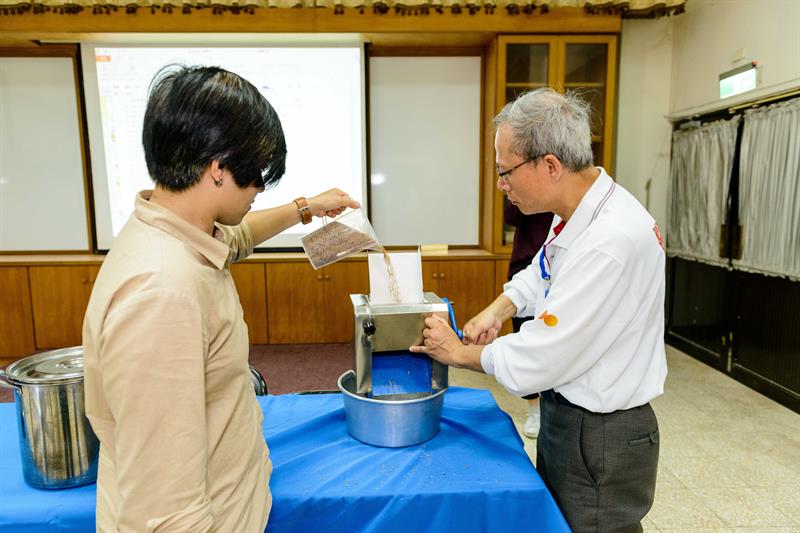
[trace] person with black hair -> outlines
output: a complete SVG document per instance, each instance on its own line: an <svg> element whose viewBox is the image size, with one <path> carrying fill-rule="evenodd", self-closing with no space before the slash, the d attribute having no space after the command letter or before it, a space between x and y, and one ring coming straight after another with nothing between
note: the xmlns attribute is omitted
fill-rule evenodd
<svg viewBox="0 0 800 533"><path fill-rule="evenodd" d="M246 79L220 68L171 66L160 71L152 82L144 118L142 139L148 171L155 184L155 189L137 194L134 212L113 243L93 287L83 327L86 413L101 443L97 487L97 530L102 531L264 531L271 508L270 480L272 465L262 431L262 412L255 398L248 365L249 337L229 265L250 255L255 245L312 216L336 216L346 208L360 205L338 188L271 209L249 212L256 195L278 182L284 174L287 149L280 119L268 101Z"/></svg>

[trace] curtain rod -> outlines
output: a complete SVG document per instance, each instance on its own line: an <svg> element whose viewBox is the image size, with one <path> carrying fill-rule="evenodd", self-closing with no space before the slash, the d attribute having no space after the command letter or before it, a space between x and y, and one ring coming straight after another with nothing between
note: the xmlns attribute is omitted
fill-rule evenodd
<svg viewBox="0 0 800 533"><path fill-rule="evenodd" d="M763 104L783 99L800 94L800 89L797 89L774 95L757 100L736 105L728 108L728 113L733 113L742 109L753 107L757 107Z"/></svg>

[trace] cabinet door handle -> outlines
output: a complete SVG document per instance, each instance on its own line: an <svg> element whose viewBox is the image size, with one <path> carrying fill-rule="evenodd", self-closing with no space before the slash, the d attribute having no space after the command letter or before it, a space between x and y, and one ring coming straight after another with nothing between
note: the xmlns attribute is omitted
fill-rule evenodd
<svg viewBox="0 0 800 533"><path fill-rule="evenodd" d="M437 273L433 273L433 277L434 279L438 278L438 274Z"/></svg>
<svg viewBox="0 0 800 533"><path fill-rule="evenodd" d="M444 273L440 273L439 276L442 280L445 276L445 274Z"/></svg>
<svg viewBox="0 0 800 533"><path fill-rule="evenodd" d="M322 274L318 274L317 279L321 281L322 279L323 281L323 276Z"/></svg>
<svg viewBox="0 0 800 533"><path fill-rule="evenodd" d="M325 275L325 280L330 280L330 276L329 275Z"/></svg>
<svg viewBox="0 0 800 533"><path fill-rule="evenodd" d="M86 282L88 281L86 277L84 277L81 279L81 283L84 284L88 283Z"/></svg>

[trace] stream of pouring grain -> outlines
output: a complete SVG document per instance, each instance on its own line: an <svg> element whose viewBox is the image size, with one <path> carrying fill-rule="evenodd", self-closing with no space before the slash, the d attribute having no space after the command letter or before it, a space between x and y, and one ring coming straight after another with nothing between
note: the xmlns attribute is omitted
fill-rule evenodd
<svg viewBox="0 0 800 533"><path fill-rule="evenodd" d="M385 248L381 245L380 247L387 269L389 275L390 291L393 302L397 304L401 303L400 291L395 272L391 259Z"/></svg>

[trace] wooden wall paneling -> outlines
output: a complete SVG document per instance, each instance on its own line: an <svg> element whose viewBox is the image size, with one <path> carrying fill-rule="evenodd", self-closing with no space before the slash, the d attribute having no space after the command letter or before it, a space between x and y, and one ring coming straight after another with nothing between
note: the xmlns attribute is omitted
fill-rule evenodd
<svg viewBox="0 0 800 533"><path fill-rule="evenodd" d="M98 266L87 265L85 266L33 266L29 268L32 307L36 342L36 349L52 349L80 345L83 319L93 285L99 270Z"/></svg>
<svg viewBox="0 0 800 533"><path fill-rule="evenodd" d="M30 297L30 288L27 267L0 267L0 366L5 366L5 364L17 358L31 354L35 349L35 343L32 311Z"/></svg>
<svg viewBox="0 0 800 533"><path fill-rule="evenodd" d="M495 260L494 292L493 299L500 295L502 292L504 284L507 280L508 269L510 260L506 259L502 259L500 260ZM511 320L507 320L503 325L500 335L505 335L513 332L513 325Z"/></svg>
<svg viewBox="0 0 800 533"><path fill-rule="evenodd" d="M325 286L325 322L326 328L325 342L338 343L352 342L354 331L354 311L349 294L369 294L369 276L368 265L366 261L357 262L339 262L321 269Z"/></svg>
<svg viewBox="0 0 800 533"><path fill-rule="evenodd" d="M488 305L493 300L494 284L494 261L476 260L478 261L438 261L438 284L439 290L437 294L441 297L446 297L452 301L458 326L461 328L465 323Z"/></svg>
<svg viewBox="0 0 800 533"><path fill-rule="evenodd" d="M266 265L266 277L268 324L270 343L275 344L306 343L322 343L325 339L325 305L323 275L320 271L316 271L307 263L273 263Z"/></svg>
<svg viewBox="0 0 800 533"><path fill-rule="evenodd" d="M235 283L244 315L244 319L248 326L249 340L251 344L269 344L267 312L265 265L258 263L231 264L230 271Z"/></svg>

